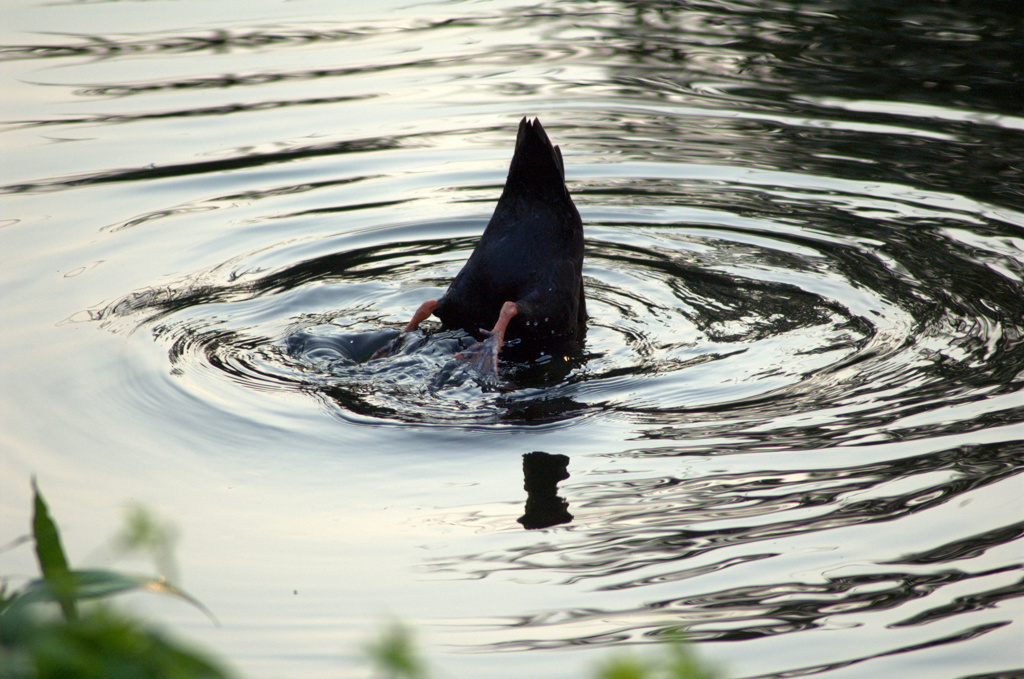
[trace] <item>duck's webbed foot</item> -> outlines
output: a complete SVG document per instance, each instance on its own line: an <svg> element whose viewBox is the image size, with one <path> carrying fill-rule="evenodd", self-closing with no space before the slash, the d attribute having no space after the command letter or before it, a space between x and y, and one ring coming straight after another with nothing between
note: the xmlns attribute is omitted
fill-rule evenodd
<svg viewBox="0 0 1024 679"><path fill-rule="evenodd" d="M498 370L498 356L504 344L504 336L509 322L519 312L515 302L505 302L502 308L497 322L491 332L484 331L487 336L486 339L471 346L455 356L456 360L469 365L482 376L496 378Z"/></svg>
<svg viewBox="0 0 1024 679"><path fill-rule="evenodd" d="M459 353L453 358L458 362L468 366L481 376L497 378L498 356L504 343L503 339L495 337L492 333L487 333L491 335L484 340L476 343Z"/></svg>
<svg viewBox="0 0 1024 679"><path fill-rule="evenodd" d="M404 337L407 333L417 328L419 324L428 318L433 312L439 304L439 300L428 300L421 305L416 312L413 317L401 333L371 355L371 360L375 359L388 357L396 353L401 344Z"/></svg>

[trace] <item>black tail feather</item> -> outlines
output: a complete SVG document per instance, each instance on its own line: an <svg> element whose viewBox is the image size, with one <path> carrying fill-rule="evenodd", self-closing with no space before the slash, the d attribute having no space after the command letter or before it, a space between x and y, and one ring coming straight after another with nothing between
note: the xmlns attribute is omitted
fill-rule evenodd
<svg viewBox="0 0 1024 679"><path fill-rule="evenodd" d="M559 147L553 146L538 118L531 121L524 117L520 123L514 154L510 167L506 188L511 183L538 193L566 193L564 165Z"/></svg>

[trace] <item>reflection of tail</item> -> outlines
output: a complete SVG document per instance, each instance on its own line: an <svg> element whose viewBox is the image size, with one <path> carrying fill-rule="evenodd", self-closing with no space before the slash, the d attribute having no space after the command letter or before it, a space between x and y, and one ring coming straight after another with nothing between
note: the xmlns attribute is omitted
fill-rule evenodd
<svg viewBox="0 0 1024 679"><path fill-rule="evenodd" d="M524 487L528 494L524 515L517 520L527 529L538 529L571 522L573 517L568 511L568 503L557 495L557 483L570 477L567 469L570 457L559 454L549 454L542 452L532 452L523 455Z"/></svg>

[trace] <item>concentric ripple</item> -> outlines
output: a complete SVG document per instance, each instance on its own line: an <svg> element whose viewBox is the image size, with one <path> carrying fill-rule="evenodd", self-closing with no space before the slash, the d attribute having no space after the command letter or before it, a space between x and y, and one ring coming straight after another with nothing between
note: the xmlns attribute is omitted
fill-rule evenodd
<svg viewBox="0 0 1024 679"><path fill-rule="evenodd" d="M486 385L450 367L451 358L469 338L428 324L392 359L366 361L374 349L392 336L421 301L440 295L465 261L486 221L482 218L403 224L308 242L278 244L166 287L136 293L94 314L103 319L133 317L167 344L172 369L187 380L227 380L241 388L307 392L346 419L474 425L498 422L559 423L597 412L654 425L651 437L744 432L811 445L926 432L971 430L1020 411L1019 393L1024 353L1023 239L1008 236L1022 216L968 203L949 210L948 197L889 188L889 197L848 182L847 192L817 190L812 179L776 173L748 174L741 183L673 179L668 167L665 176L635 180L596 178L577 188L586 224L585 287L591 316L583 352L532 365L503 364L500 385ZM989 402L977 418L970 405L983 399Z"/></svg>

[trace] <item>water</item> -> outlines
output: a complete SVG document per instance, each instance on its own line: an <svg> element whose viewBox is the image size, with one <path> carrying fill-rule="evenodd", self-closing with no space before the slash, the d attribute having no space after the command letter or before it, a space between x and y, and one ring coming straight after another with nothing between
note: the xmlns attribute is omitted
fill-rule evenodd
<svg viewBox="0 0 1024 679"><path fill-rule="evenodd" d="M181 584L217 614L221 627L181 603L141 597L124 602L223 655L249 677L365 676L357 648L391 615L414 624L440 677L581 676L598 657L684 629L730 677L829 676L1021 676L1024 413L1024 133L1020 10L996 2L956 8L932 3L695 3L657 8L635 3L561 3L557 9L500 2L377 5L344 9L322 2L217 3L175 2L8 3L4 8L0 276L4 305L0 355L3 542L27 531L30 475L37 474L76 564L106 563L124 505L139 500L176 523ZM433 334L395 361L355 364L295 344L296 336L327 342L401 327L420 302L440 294L465 260L498 198L521 116L538 115L565 155L569 186L586 224L588 329L582 352L538 366L505 366L497 389L460 376L437 387L436 378L460 340L455 333ZM524 487L523 454L567 455L568 476ZM33 574L32 554L24 548L2 554L3 574Z"/></svg>

